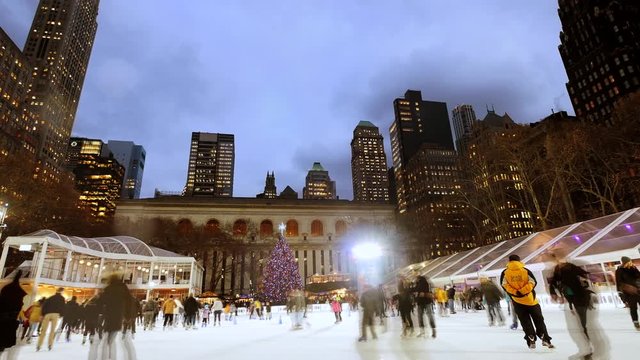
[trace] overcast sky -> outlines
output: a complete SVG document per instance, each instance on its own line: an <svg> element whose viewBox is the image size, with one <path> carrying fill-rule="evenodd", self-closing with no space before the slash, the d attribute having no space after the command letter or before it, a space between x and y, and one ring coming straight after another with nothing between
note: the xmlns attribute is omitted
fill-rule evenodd
<svg viewBox="0 0 640 360"><path fill-rule="evenodd" d="M560 24L557 14L557 0L325 0L321 1L277 0L193 0L176 2L171 0L101 0L98 31L73 131L73 135L110 140L130 140L146 147L147 158L142 191L144 197L151 197L155 188L178 191L185 186L191 131L235 133L236 149L234 196L251 197L263 191L266 171L275 171L278 193L288 184L301 195L306 174L314 162L319 160L336 182L339 198L352 199L350 145L353 129L361 119L371 121L382 130L389 159L389 127L393 118L392 101L409 89L422 90L424 99L447 102L449 111L458 103L471 103L481 119L486 113L485 104L494 105L498 113L508 112L517 122L534 122L551 113L551 109L573 111L565 89L566 75L557 49ZM0 0L0 25L22 49L38 0Z"/></svg>

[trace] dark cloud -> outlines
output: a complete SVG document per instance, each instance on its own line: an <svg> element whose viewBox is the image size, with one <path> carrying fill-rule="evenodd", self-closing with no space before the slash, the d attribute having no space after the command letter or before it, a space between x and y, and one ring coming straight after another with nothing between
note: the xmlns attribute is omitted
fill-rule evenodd
<svg viewBox="0 0 640 360"><path fill-rule="evenodd" d="M565 75L557 50L559 26L555 0L522 1L398 0L295 2L291 0L262 1L258 0L218 2L186 1L177 6L158 6L158 0L101 1L98 31L73 134L104 139L132 140L146 147L147 153L143 194L151 197L154 188L181 190L185 182L191 131L234 133L236 138L235 196L253 196L263 190L266 171L275 171L279 192L288 184L301 194L306 174L313 162L320 161L336 182L340 198L351 198L350 139L359 120L370 120L380 128L388 148L388 128L392 119L392 102L409 88L422 90L425 98L447 102L450 110L458 103L473 103L478 115L483 117L485 104L493 104L499 112L509 112L517 121L532 122L549 113L551 109L571 109L564 87ZM22 46L38 1L34 0L0 0L0 25Z"/></svg>

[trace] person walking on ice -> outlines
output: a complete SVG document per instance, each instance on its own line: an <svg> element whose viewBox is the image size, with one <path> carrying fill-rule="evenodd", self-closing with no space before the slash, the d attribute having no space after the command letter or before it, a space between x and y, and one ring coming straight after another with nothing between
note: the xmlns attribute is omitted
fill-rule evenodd
<svg viewBox="0 0 640 360"><path fill-rule="evenodd" d="M542 345L551 348L555 348L547 331L540 305L536 296L535 289L537 282L531 271L524 266L518 255L513 254L509 257L509 261L506 268L501 274L500 281L503 288L512 299L515 311L525 333L525 339L528 347L535 350L536 344L536 336L542 340Z"/></svg>

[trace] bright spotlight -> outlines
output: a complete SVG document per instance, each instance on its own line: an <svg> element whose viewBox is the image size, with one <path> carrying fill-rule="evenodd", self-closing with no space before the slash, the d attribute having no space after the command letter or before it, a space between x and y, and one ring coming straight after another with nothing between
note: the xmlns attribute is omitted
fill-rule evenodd
<svg viewBox="0 0 640 360"><path fill-rule="evenodd" d="M363 260L369 259L373 259L378 258L382 256L382 251L381 247L377 244L373 243L362 243L364 244L359 244L353 247L352 251L355 258Z"/></svg>

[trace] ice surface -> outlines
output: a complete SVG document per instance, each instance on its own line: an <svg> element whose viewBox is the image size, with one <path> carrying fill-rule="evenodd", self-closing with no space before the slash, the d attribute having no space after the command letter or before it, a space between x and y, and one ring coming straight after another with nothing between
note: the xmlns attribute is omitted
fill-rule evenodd
<svg viewBox="0 0 640 360"><path fill-rule="evenodd" d="M180 327L172 330L163 331L161 327L145 332L139 329L134 341L139 360L184 359L264 359L329 360L341 359L416 359L439 360L471 359L475 360L496 359L566 359L577 350L566 329L564 314L560 309L543 309L549 331L557 348L553 350L542 348L538 340L536 351L526 348L521 329L514 331L504 327L488 327L485 312L471 313L460 312L445 318L436 316L438 339L424 338L400 339L401 326L399 317L389 318L387 329L377 327L379 339L360 344L356 341L359 334L358 313L343 312L343 323L334 324L335 319L332 312L308 313L308 324L303 330L291 330L289 318L282 313L282 324L279 323L280 314L274 312L272 320L249 320L247 316L240 316L236 324L224 321L221 327L210 327L187 331ZM632 354L639 350L640 332L633 328L627 309L607 309L600 312L600 320L610 339L612 348L611 360L637 358ZM52 351L42 350L36 353L34 344L21 347L18 360L53 360L86 359L89 349L87 345L81 346L81 335L73 335L70 344L59 340Z"/></svg>

